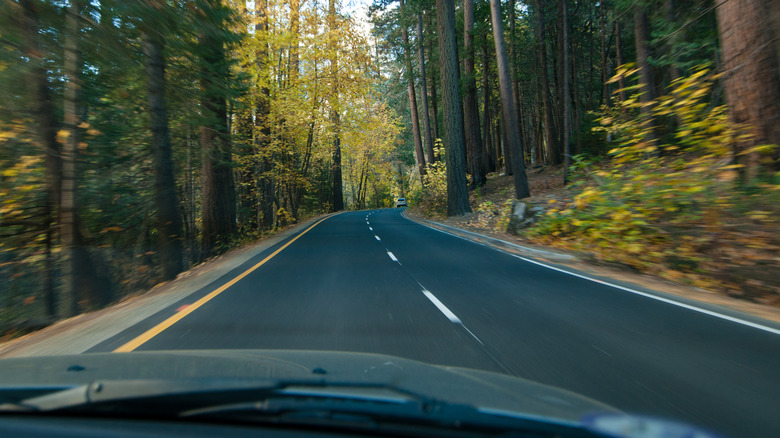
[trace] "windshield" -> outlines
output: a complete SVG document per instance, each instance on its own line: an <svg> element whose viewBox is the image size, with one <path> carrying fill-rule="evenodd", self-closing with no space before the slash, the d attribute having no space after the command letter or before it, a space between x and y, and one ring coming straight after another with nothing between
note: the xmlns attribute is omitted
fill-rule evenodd
<svg viewBox="0 0 780 438"><path fill-rule="evenodd" d="M618 423L633 415L663 419L730 436L780 436L780 258L780 21L773 0L743 2L473 0L231 1L9 0L0 4L0 403L12 412L66 411L94 399L96 381L112 391L100 406L120 409L123 392L165 412L217 415L263 411L265 415L338 410L375 419L383 412L446 428L467 417L475 425L557 425L554 434ZM187 396L164 398L167 391L201 396L205 402L179 406ZM236 386L256 390L237 396Z"/></svg>

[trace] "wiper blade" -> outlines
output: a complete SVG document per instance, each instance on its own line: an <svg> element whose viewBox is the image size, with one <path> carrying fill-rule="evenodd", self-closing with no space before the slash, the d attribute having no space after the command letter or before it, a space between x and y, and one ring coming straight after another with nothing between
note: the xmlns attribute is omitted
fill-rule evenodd
<svg viewBox="0 0 780 438"><path fill-rule="evenodd" d="M78 386L62 388L57 388L32 397L25 398L19 401L12 402L8 402L0 404L0 412L39 412L57 409L63 406L81 405L88 402L89 385L82 385Z"/></svg>
<svg viewBox="0 0 780 438"><path fill-rule="evenodd" d="M243 423L266 423L286 425L349 428L358 431L406 428L413 428L416 435L425 435L429 432L438 435L443 431L450 433L485 433L502 435L506 433L529 432L537 436L597 437L579 424L532 416L511 416L461 404L452 404L428 398L369 397L349 396L342 393L333 393L331 387L326 391L306 391L297 388L293 391L277 391L276 395L260 401L209 406L180 413L181 418L203 421L223 421ZM395 389L390 386L381 386L382 389Z"/></svg>
<svg viewBox="0 0 780 438"><path fill-rule="evenodd" d="M165 414L177 414L181 410L175 407L178 401L187 402L188 397L202 405L218 395L251 392L255 394L276 388L275 382L208 379L210 380L158 380L98 381L87 384L59 389L40 395L0 405L0 412L18 411L37 412L52 412L72 410L88 411L92 409L104 409L109 405L117 410L131 412L136 408L140 411L151 402L157 401L155 408L168 404L168 408L159 412ZM205 399L197 398L204 395ZM185 407L192 404L184 403Z"/></svg>
<svg viewBox="0 0 780 438"><path fill-rule="evenodd" d="M443 403L387 385L319 385L307 386L296 384L279 388L264 399L249 402L207 406L183 412L179 415L184 418L191 418L231 413L249 412L273 415L286 412L298 412L327 410L350 411L365 413L384 413L402 410L408 413L431 412Z"/></svg>
<svg viewBox="0 0 780 438"><path fill-rule="evenodd" d="M378 427L419 427L439 430L491 432L531 431L535 433L570 436L594 436L579 425L542 418L523 418L497 415L469 405L451 404L389 384L375 383L337 383L320 380L269 380L265 381L217 380L141 380L137 381L102 381L64 389L0 406L0 412L32 412L62 414L94 415L212 421L256 422L276 424L328 426L354 428L358 430L374 429Z"/></svg>
<svg viewBox="0 0 780 438"><path fill-rule="evenodd" d="M86 410L110 406L120 409L130 410L153 404L167 407L158 412L171 415L178 415L182 412L218 405L261 401L269 397L286 396L311 396L383 402L402 403L412 401L421 406L427 406L434 402L423 395L389 385L369 383L336 383L317 380L232 380L209 379L205 380L160 380L98 381L78 386L54 388L41 394L42 391L30 392L34 397L20 398L0 405L0 411L15 411L48 412L77 409Z"/></svg>

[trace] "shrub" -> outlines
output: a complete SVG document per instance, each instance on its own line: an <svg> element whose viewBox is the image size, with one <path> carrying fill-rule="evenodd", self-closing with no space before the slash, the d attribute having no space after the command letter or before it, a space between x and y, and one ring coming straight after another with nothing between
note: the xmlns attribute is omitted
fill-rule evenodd
<svg viewBox="0 0 780 438"><path fill-rule="evenodd" d="M674 81L666 95L660 97L651 104L653 117L658 120L674 118L672 134L653 142L649 134L650 126L639 114L642 103L636 94L621 105L604 111L597 129L615 138L615 147L610 150L611 162L605 166L596 166L580 159L574 168L589 172L590 180L579 179L579 191L570 202L554 203L537 226L526 233L541 240L589 250L607 260L620 262L641 270L660 269L668 277L686 276L701 286L712 285L702 274L718 274L712 258L713 249L737 240L725 235L735 232L734 224L776 227L780 192L777 184L767 183L748 191L740 189L737 182L740 165L734 163L732 144L747 137L745 130L728 122L725 106L711 106L708 99L716 77L703 67L690 76ZM770 153L775 146L761 146L754 151ZM627 76L636 74L636 70L622 68L619 73ZM771 253L769 243L759 244L757 250L765 249Z"/></svg>
<svg viewBox="0 0 780 438"><path fill-rule="evenodd" d="M447 194L446 165L444 161L444 149L440 139L437 139L435 144L434 151L440 160L426 164L426 174L422 179L422 186L412 191L409 197L412 208L421 213L432 216L441 217L446 217L447 209Z"/></svg>

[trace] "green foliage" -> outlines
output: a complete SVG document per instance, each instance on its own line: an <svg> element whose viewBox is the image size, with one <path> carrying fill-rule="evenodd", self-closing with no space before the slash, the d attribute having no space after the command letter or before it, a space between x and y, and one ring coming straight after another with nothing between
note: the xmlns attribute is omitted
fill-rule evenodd
<svg viewBox="0 0 780 438"><path fill-rule="evenodd" d="M409 196L412 208L427 215L443 218L447 213L447 198L446 167L444 156L445 150L440 139L437 138L434 149L435 154L441 158L431 164L426 164L426 174L422 179L422 186L412 192Z"/></svg>
<svg viewBox="0 0 780 438"><path fill-rule="evenodd" d="M636 94L621 106L603 114L599 131L608 132L616 139L610 152L611 162L600 166L581 160L577 161L573 173L579 177L575 186L576 194L571 202L552 203L551 208L537 226L527 231L528 235L543 241L595 252L603 259L618 262L643 271L656 271L670 278L686 277L696 285L712 286L711 278L719 276L718 254L712 253L737 240L731 233L759 227L777 228L780 202L780 185L765 184L749 192L739 190L736 182L739 165L734 164L731 145L746 138L746 130L728 122L724 106L711 106L708 100L716 77L704 68L674 82L666 94L651 104L654 117L674 117L678 124L670 143L649 141L649 127L638 114L641 104ZM750 251L772 253L774 243L760 240ZM618 73L629 76L637 71L622 67ZM758 150L769 154L775 146L762 146Z"/></svg>

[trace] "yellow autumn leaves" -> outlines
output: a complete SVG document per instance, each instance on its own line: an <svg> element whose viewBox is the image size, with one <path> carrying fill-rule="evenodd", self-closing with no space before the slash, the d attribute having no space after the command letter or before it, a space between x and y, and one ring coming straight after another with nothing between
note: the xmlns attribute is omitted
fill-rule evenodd
<svg viewBox="0 0 780 438"><path fill-rule="evenodd" d="M736 163L733 144L748 138L747 129L729 123L724 106L712 106L711 91L717 77L702 67L689 76L675 81L665 95L650 103L656 124L671 127L668 134L649 140L649 127L639 115L641 104L636 95L614 109L605 109L597 129L615 139L608 163L594 164L579 160L573 170L587 168L587 177L574 184L572 200L565 202L551 202L550 208L537 226L527 231L528 235L543 242L591 252L601 259L619 263L677 280L683 279L701 287L724 287L734 290L746 286L723 274L729 261L723 254L738 253L742 249L729 247L760 233L774 238L752 239L761 243L750 250L755 253L751 263L779 267L772 251L780 237L780 193L777 174L747 189L740 189L737 184L742 165ZM742 153L770 154L776 145L760 145ZM624 67L617 72L628 77L636 74L636 69Z"/></svg>

